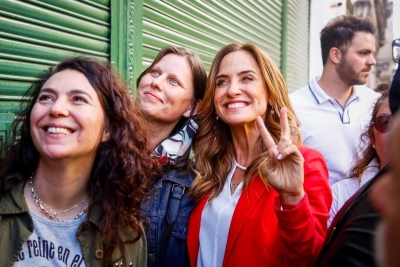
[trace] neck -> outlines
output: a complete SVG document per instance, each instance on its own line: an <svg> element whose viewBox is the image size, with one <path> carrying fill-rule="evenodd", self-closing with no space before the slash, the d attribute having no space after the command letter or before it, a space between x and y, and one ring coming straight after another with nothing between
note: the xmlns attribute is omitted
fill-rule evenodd
<svg viewBox="0 0 400 267"><path fill-rule="evenodd" d="M326 94L331 97L335 99L344 107L346 104L352 93L353 89L353 85L349 85L349 84L341 80L342 79L338 76L336 72L325 72L325 70L319 81L318 82L319 85Z"/></svg>
<svg viewBox="0 0 400 267"><path fill-rule="evenodd" d="M61 210L69 208L88 196L87 188L90 176L91 166L87 167L83 163L78 166L60 165L49 165L40 160L37 169L32 177L34 189L42 201L55 210Z"/></svg>
<svg viewBox="0 0 400 267"><path fill-rule="evenodd" d="M176 125L178 123L176 122L167 124L156 122L158 121L151 120L153 121L148 121L149 129L149 143L151 150L154 150L156 146L160 144L160 142L161 142L170 136L172 131Z"/></svg>
<svg viewBox="0 0 400 267"><path fill-rule="evenodd" d="M238 164L244 167L248 167L252 161L258 153L256 147L256 143L260 135L257 127L255 123L254 124L237 127L231 127L231 131L233 143L235 151L235 159Z"/></svg>

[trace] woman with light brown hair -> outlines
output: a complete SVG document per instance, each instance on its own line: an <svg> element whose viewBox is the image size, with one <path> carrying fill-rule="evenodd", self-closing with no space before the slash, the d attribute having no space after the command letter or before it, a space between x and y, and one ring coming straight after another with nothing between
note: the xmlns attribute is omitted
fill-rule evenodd
<svg viewBox="0 0 400 267"><path fill-rule="evenodd" d="M298 126L299 122L291 107L285 82L277 67L267 54L253 44L240 45L232 43L222 48L214 58L208 78L206 92L199 113L199 129L194 145L197 176L190 189L190 193L197 202L189 223L188 243L191 266L305 266L313 261L323 243L332 198L328 181L328 173L325 161L319 152L313 149L303 146Z"/></svg>

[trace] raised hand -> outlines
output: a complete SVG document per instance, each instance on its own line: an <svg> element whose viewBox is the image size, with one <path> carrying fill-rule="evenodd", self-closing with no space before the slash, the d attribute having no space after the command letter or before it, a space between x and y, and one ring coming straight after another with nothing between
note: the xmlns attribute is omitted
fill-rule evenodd
<svg viewBox="0 0 400 267"><path fill-rule="evenodd" d="M303 186L304 178L304 168L303 170L304 159L297 146L293 145L290 138L290 129L288 120L286 106L280 110L280 115L281 137L277 145L266 127L261 117L257 117L257 125L261 136L267 148L269 157L259 166L259 169L262 177L266 179L271 186L280 194L282 203L296 205L304 196L304 190Z"/></svg>

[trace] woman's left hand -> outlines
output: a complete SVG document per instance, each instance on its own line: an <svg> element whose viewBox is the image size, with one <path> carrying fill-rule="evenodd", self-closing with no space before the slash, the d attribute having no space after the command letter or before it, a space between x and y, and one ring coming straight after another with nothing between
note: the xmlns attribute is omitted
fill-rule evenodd
<svg viewBox="0 0 400 267"><path fill-rule="evenodd" d="M257 125L263 140L268 150L269 158L260 165L262 177L264 177L268 182L281 196L282 203L294 205L298 204L305 195L303 186L304 178L304 159L297 146L292 144L289 124L287 116L287 109L285 107L280 110L280 115L281 137L277 145L266 127L261 117L257 117Z"/></svg>

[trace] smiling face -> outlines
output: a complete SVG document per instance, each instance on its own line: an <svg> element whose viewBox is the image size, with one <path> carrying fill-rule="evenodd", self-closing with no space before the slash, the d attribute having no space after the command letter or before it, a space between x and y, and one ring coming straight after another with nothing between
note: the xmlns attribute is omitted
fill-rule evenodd
<svg viewBox="0 0 400 267"><path fill-rule="evenodd" d="M138 90L137 101L142 111L151 119L166 124L176 124L182 116L189 117L192 106L194 102L194 98L193 77L190 65L186 57L173 54L167 54L158 62L154 66L148 73L143 76L139 83Z"/></svg>
<svg viewBox="0 0 400 267"><path fill-rule="evenodd" d="M376 62L373 55L375 51L375 40L374 36L370 33L364 32L356 32L353 39L346 52L341 59L340 63L338 64L336 68L339 75L343 81L350 85L361 85L366 83L368 76L372 66L376 64Z"/></svg>
<svg viewBox="0 0 400 267"><path fill-rule="evenodd" d="M266 113L268 97L266 86L264 82L262 74L256 61L248 51L239 50L228 54L222 59L216 79L216 87L214 97L214 103L217 115L226 123L233 126L238 125L243 125L249 123L255 123L257 116L262 116Z"/></svg>
<svg viewBox="0 0 400 267"><path fill-rule="evenodd" d="M105 115L97 94L95 90L91 85L86 77L80 72L75 70L68 69L57 73L52 76L44 83L37 100L33 107L30 117L30 124L32 140L42 159L56 160L66 158L82 158L93 160L100 142L108 140L104 132Z"/></svg>

